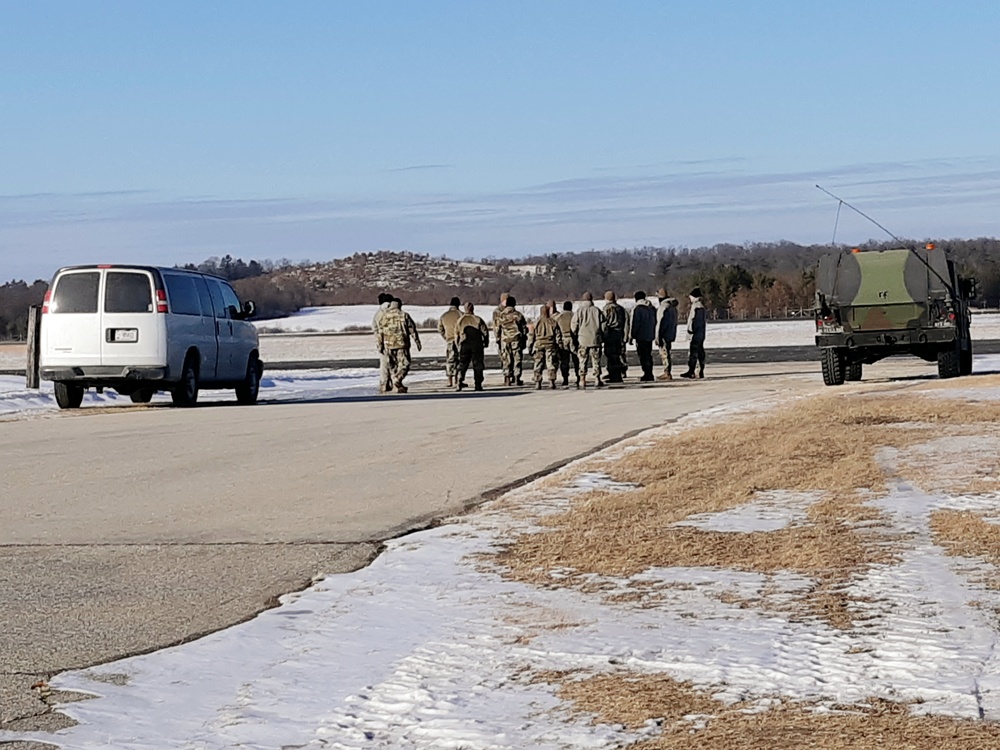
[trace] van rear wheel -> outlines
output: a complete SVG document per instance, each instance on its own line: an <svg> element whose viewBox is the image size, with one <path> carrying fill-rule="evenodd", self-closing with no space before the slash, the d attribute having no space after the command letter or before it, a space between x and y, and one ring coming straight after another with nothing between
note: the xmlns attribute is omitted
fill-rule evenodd
<svg viewBox="0 0 1000 750"><path fill-rule="evenodd" d="M140 388L130 392L129 397L133 403L142 404L149 403L154 395L154 390L151 388Z"/></svg>
<svg viewBox="0 0 1000 750"><path fill-rule="evenodd" d="M196 404L199 392L198 373L192 358L188 357L185 361L183 366L180 380L178 381L171 392L172 401L175 406L186 407L192 407Z"/></svg>
<svg viewBox="0 0 1000 750"><path fill-rule="evenodd" d="M75 409L81 406L85 389L83 386L65 382L54 382L54 391L56 402L61 409Z"/></svg>
<svg viewBox="0 0 1000 750"><path fill-rule="evenodd" d="M261 372L262 368L261 364L257 357L251 357L248 362L246 374L243 382L235 388L235 391L238 403L244 405L251 405L256 403L258 398Z"/></svg>

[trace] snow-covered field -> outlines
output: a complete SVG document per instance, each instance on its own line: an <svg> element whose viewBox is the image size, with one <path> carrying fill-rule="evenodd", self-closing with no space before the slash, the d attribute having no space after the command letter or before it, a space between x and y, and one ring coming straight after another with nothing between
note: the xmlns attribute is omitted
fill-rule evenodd
<svg viewBox="0 0 1000 750"><path fill-rule="evenodd" d="M314 335L305 332L330 333L343 331L347 326L370 325L375 305L342 307L307 308L293 317L258 322L258 327L265 330L279 329L293 335L262 335L260 344L262 359L274 363L371 359L377 355L371 333L332 336ZM766 321L709 323L706 345L708 349L749 348L780 346L814 346L814 326L811 320L793 321ZM973 339L1000 340L1000 314L984 314L973 317ZM23 345L0 344L0 370L24 369L25 365L25 351ZM423 351L411 350L414 358L442 357L445 352L443 340L435 333L426 332L422 337ZM441 307L407 307L419 324L426 318L438 318L443 311ZM678 346L683 348L688 340L683 324L678 329ZM484 306L479 311L489 319L493 306Z"/></svg>
<svg viewBox="0 0 1000 750"><path fill-rule="evenodd" d="M705 346L718 348L814 345L815 326L811 319L787 321L710 322ZM351 326L370 326L377 305L357 305L351 306L306 308L291 317L258 322L258 327L267 330L290 332L337 332ZM1000 314L991 313L973 316L972 333L974 339L989 340L1000 339ZM426 319L437 319L447 308L440 306L405 306L406 310L419 325ZM477 305L477 313L489 321L496 303ZM530 320L537 317L537 307L518 306ZM678 341L687 341L683 321L678 330ZM436 352L436 337L430 337L429 348ZM632 303L626 299L622 304L629 307Z"/></svg>
<svg viewBox="0 0 1000 750"><path fill-rule="evenodd" d="M648 432L567 467L551 478L517 489L479 512L392 542L372 565L355 573L327 578L248 622L179 647L57 676L52 686L101 696L61 708L80 724L56 734L33 737L69 748L277 748L612 748L657 732L653 724L632 732L569 712L551 684L530 678L538 671L661 673L707 690L720 700L758 702L761 710L779 700L815 701L819 712L876 698L913 703L915 712L1000 720L1000 663L995 615L1000 593L987 585L990 569L980 560L950 556L932 540L929 515L937 509L1000 509L1000 495L958 496L931 494L897 480L886 497L871 501L909 542L898 559L873 567L850 584L849 597L865 608L866 618L849 631L834 628L817 618L781 617L779 610L746 603L792 601L814 583L806 575L741 572L717 568L654 568L629 579L595 578L593 589L539 588L507 579L482 559L515 532L533 529L538 517L558 511L583 491L614 488L599 466L656 438L676 435L693 426L728 418L720 409ZM779 529L799 522L816 496L775 493L732 511L688 518L689 523L734 534ZM608 597L607 593L639 582L661 594L655 605ZM997 388L976 388L973 382L960 390L972 399L999 399ZM693 731L705 717L685 717ZM982 363L997 369L1000 357Z"/></svg>

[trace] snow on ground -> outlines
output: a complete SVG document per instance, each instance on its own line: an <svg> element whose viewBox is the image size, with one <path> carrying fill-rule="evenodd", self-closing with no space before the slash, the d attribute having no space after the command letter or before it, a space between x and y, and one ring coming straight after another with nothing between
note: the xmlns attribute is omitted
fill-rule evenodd
<svg viewBox="0 0 1000 750"><path fill-rule="evenodd" d="M60 708L80 724L52 735L0 734L0 740L33 738L71 748L275 748L611 748L657 731L652 725L632 733L570 713L551 685L530 679L533 670L640 671L688 680L725 701L807 700L832 708L877 698L913 702L915 712L1000 720L1000 661L994 608L1000 605L1000 592L986 588L983 561L949 556L934 543L928 524L933 510L1000 508L1000 494L947 498L896 481L888 496L870 501L886 513L895 531L907 533L908 546L896 561L874 567L851 583L850 596L867 615L852 631L838 630L817 619L784 617L780 606L803 596L815 583L807 576L787 572L770 575L713 568L652 569L628 579L595 579L593 589L538 588L504 579L480 557L582 492L608 485L600 464L650 441L727 415L718 409L642 435L563 469L561 486L548 480L521 488L479 511L437 528L393 541L372 565L355 573L326 578L250 621L182 646L58 676L52 686L100 696ZM701 526L734 534L798 523L814 497L771 492L741 510L692 519ZM658 595L641 603L608 599L607 592L640 583ZM889 467L899 459L887 448L880 457Z"/></svg>
<svg viewBox="0 0 1000 750"><path fill-rule="evenodd" d="M259 399L263 401L304 401L355 396L368 396L377 394L379 381L378 370L374 368L346 368L334 370L266 371L261 381ZM39 390L25 389L23 376L0 376L0 419L18 416L34 416L57 411L51 382L43 381ZM85 393L83 408L118 405L133 406L130 399L110 389L99 395L92 389ZM198 402L205 403L235 401L235 393L230 390L202 390ZM406 382L410 383L443 379L440 372L418 372L409 375ZM152 403L171 403L169 394L159 393L154 396Z"/></svg>

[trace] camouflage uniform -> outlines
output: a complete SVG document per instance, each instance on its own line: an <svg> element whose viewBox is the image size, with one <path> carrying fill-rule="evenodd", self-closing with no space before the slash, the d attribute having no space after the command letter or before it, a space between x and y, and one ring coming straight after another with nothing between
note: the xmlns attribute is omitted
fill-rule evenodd
<svg viewBox="0 0 1000 750"><path fill-rule="evenodd" d="M547 315L543 315L535 323L528 337L528 353L534 357L534 380L539 388L545 371L548 370L548 378L555 389L555 385L558 363L558 353L563 344L562 332L558 323Z"/></svg>
<svg viewBox="0 0 1000 750"><path fill-rule="evenodd" d="M508 372L508 359L506 350L503 343L500 325L500 315L507 308L503 305L499 305L494 311L492 315L492 328L494 336L498 349L498 354L501 364L501 368L505 374Z"/></svg>
<svg viewBox="0 0 1000 750"><path fill-rule="evenodd" d="M604 323L604 352L607 360L608 382L622 382L627 367L625 341L628 316L626 310L615 302L608 302L603 309Z"/></svg>
<svg viewBox="0 0 1000 750"><path fill-rule="evenodd" d="M388 354L380 347L378 347L380 354L380 392L384 392L391 389L391 381ZM384 314L389 310L390 304L388 301L380 305L374 316L372 324L372 330L375 336L377 347L378 341L379 322Z"/></svg>
<svg viewBox="0 0 1000 750"><path fill-rule="evenodd" d="M578 344L572 333L572 327L573 311L565 310L553 317L562 332L562 344L559 349L559 363L564 385L568 385L571 364L577 382L579 381L580 371L580 366L578 352Z"/></svg>
<svg viewBox="0 0 1000 750"><path fill-rule="evenodd" d="M595 307L592 301L586 299L580 303L573 315L571 326L572 335L578 347L582 378L585 387L587 374L592 367L594 371L598 385L602 385L601 370L601 362L604 322L603 314L599 308Z"/></svg>
<svg viewBox="0 0 1000 750"><path fill-rule="evenodd" d="M446 373L450 383L456 377L458 369L459 353L456 334L456 324L463 314L457 306L451 306L440 318L438 324L438 332L446 342Z"/></svg>
<svg viewBox="0 0 1000 750"><path fill-rule="evenodd" d="M378 318L378 330L376 334L379 351L387 357L389 373L393 386L400 393L406 393L407 389L402 383L408 373L411 364L410 349L410 339L414 340L419 351L421 346L416 326L412 318L401 310L398 303L392 302L389 309Z"/></svg>
<svg viewBox="0 0 1000 750"><path fill-rule="evenodd" d="M505 307L497 317L496 328L496 334L501 347L501 359L507 384L521 384L523 365L523 353L527 336L527 324L523 315L513 307Z"/></svg>

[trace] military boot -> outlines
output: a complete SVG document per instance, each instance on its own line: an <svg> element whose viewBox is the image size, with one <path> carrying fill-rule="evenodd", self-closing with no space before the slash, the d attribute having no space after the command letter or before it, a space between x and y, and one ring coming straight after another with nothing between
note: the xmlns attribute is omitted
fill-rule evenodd
<svg viewBox="0 0 1000 750"><path fill-rule="evenodd" d="M681 379L682 378L689 379L693 379L695 378L695 374L693 370L689 370L685 372L680 374Z"/></svg>
<svg viewBox="0 0 1000 750"><path fill-rule="evenodd" d="M455 383L454 382L454 377L449 375L448 380L448 386L449 388L454 387Z"/></svg>
<svg viewBox="0 0 1000 750"><path fill-rule="evenodd" d="M557 384L555 379L550 380L550 385L552 390L556 390L557 388Z"/></svg>
<svg viewBox="0 0 1000 750"><path fill-rule="evenodd" d="M507 386L511 385L511 378L507 375L505 375L504 380L504 385Z"/></svg>
<svg viewBox="0 0 1000 750"><path fill-rule="evenodd" d="M536 390L541 390L542 388L542 382L541 380L537 380L536 383Z"/></svg>
<svg viewBox="0 0 1000 750"><path fill-rule="evenodd" d="M516 385L519 386L523 386L524 384L523 380L521 378L517 378L516 381Z"/></svg>
<svg viewBox="0 0 1000 750"><path fill-rule="evenodd" d="M577 377L575 385L576 389L580 389L581 385L581 381L579 377Z"/></svg>
<svg viewBox="0 0 1000 750"><path fill-rule="evenodd" d="M467 387L465 382L460 380L458 383L457 388L458 391L461 391Z"/></svg>
<svg viewBox="0 0 1000 750"><path fill-rule="evenodd" d="M395 384L395 388L396 392L400 394L404 394L408 392L408 388L400 382Z"/></svg>

